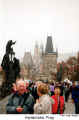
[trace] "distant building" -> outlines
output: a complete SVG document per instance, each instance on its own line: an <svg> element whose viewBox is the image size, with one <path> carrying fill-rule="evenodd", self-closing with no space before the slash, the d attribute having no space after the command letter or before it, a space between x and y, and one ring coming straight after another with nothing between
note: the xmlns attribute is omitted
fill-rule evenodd
<svg viewBox="0 0 79 120"><path fill-rule="evenodd" d="M47 53L53 53L54 52L52 40L52 36L47 36L47 40L45 52L45 53L49 54Z"/></svg>
<svg viewBox="0 0 79 120"><path fill-rule="evenodd" d="M37 80L40 79L44 80L48 79L49 80L53 80L53 74L54 76L57 72L57 51L54 51L52 40L52 36L47 36L47 41L46 45L45 52L43 50L42 54L42 58L41 56L42 60L42 61L40 65L40 71L37 75Z"/></svg>
<svg viewBox="0 0 79 120"><path fill-rule="evenodd" d="M42 43L41 42L40 49L40 65L39 68L40 66L39 71L41 74L43 71L43 66L44 62L43 59L44 51L44 47Z"/></svg>
<svg viewBox="0 0 79 120"><path fill-rule="evenodd" d="M30 67L31 69L33 65L33 62L32 57L30 52L25 52L23 59L23 64L25 64L25 65Z"/></svg>
<svg viewBox="0 0 79 120"><path fill-rule="evenodd" d="M45 71L50 73L51 72L55 72L57 67L57 51L54 51L53 46L52 40L52 36L48 36L47 39L46 47L44 56L43 57L44 63L44 67Z"/></svg>
<svg viewBox="0 0 79 120"><path fill-rule="evenodd" d="M41 47L39 47L37 42L36 42L34 50L34 55L32 58L31 53L27 52L27 53L25 52L23 59L23 63L28 66L32 66L29 68L31 68L29 74L30 72L30 78L33 78L35 80L41 80L39 79L44 80L53 80L51 81L55 80L55 76L57 72L57 58L58 54L57 51L54 51L52 40L52 36L47 36L47 41L45 51L42 43L40 46Z"/></svg>
<svg viewBox="0 0 79 120"><path fill-rule="evenodd" d="M39 73L40 60L40 50L37 42L35 43L34 54L33 58L34 68L37 73L38 71Z"/></svg>

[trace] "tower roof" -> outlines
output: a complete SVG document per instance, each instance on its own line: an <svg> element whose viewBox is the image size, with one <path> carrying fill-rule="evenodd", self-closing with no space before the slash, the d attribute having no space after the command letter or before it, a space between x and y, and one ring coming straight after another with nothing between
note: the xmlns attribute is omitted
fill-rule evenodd
<svg viewBox="0 0 79 120"><path fill-rule="evenodd" d="M36 41L35 44L35 48L39 48L38 41Z"/></svg>
<svg viewBox="0 0 79 120"><path fill-rule="evenodd" d="M50 53L55 52L53 50L52 37L53 36L47 36L47 41L46 46L45 53Z"/></svg>

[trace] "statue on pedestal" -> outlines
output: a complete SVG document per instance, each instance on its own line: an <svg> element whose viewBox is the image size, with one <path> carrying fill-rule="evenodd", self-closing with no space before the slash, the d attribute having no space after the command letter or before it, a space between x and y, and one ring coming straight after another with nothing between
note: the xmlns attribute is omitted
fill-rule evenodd
<svg viewBox="0 0 79 120"><path fill-rule="evenodd" d="M4 97L11 93L12 84L13 84L18 76L19 76L20 72L20 66L19 61L15 56L15 52L13 50L12 45L13 45L17 42L13 42L12 40L9 40L6 46L6 52L3 58L1 65L3 72L4 70L5 76L5 80L2 85L1 90L2 96Z"/></svg>

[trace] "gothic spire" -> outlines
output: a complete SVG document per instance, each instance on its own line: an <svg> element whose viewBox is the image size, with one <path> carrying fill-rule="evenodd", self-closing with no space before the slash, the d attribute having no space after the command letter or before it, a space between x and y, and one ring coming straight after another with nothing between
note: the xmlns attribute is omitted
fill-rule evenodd
<svg viewBox="0 0 79 120"><path fill-rule="evenodd" d="M46 46L45 53L52 53L53 51L53 47L52 40L52 36L47 36L47 41Z"/></svg>

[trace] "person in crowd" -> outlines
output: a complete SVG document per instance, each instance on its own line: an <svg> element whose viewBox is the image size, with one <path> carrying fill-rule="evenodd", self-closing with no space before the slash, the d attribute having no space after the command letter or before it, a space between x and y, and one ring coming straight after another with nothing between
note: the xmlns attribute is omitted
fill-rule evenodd
<svg viewBox="0 0 79 120"><path fill-rule="evenodd" d="M72 85L72 100L75 105L75 114L79 114L79 87L77 86L76 85L75 80Z"/></svg>
<svg viewBox="0 0 79 120"><path fill-rule="evenodd" d="M72 94L72 90L75 89L76 85L76 84L75 80L73 83L72 81L72 86L70 86L70 91Z"/></svg>
<svg viewBox="0 0 79 120"><path fill-rule="evenodd" d="M64 94L64 87L62 82L59 82L58 85L60 88L61 92L60 96L63 96Z"/></svg>
<svg viewBox="0 0 79 120"><path fill-rule="evenodd" d="M17 81L16 86L16 92L12 94L9 100L8 99L8 104L6 106L6 112L9 114L32 114L34 112L33 108L34 104L34 100L32 96L32 94L31 96L29 92L26 92L26 84L23 79L21 79Z"/></svg>
<svg viewBox="0 0 79 120"><path fill-rule="evenodd" d="M70 93L70 87L69 83L65 83L65 102L68 102L69 97Z"/></svg>
<svg viewBox="0 0 79 120"><path fill-rule="evenodd" d="M20 74L19 76L17 76L15 83L11 84L13 85L12 88L12 93L16 93L17 90L16 85L19 80L21 79L25 80L24 79Z"/></svg>
<svg viewBox="0 0 79 120"><path fill-rule="evenodd" d="M79 88L79 80L77 83L77 88Z"/></svg>
<svg viewBox="0 0 79 120"><path fill-rule="evenodd" d="M16 83L11 84L13 85L12 88L12 93L16 93L17 89L16 88Z"/></svg>
<svg viewBox="0 0 79 120"><path fill-rule="evenodd" d="M50 82L48 82L48 79L44 80L43 83L47 85L48 89L48 95L51 96L51 93Z"/></svg>
<svg viewBox="0 0 79 120"><path fill-rule="evenodd" d="M34 106L34 113L37 114L51 114L52 112L52 105L54 102L52 98L51 100L51 98L48 94L48 87L45 83L41 83L43 84L38 85L37 90L38 96L39 94L39 99L36 100L36 104Z"/></svg>
<svg viewBox="0 0 79 120"><path fill-rule="evenodd" d="M37 87L42 84L42 81L38 80L40 81L35 82L35 84L32 88L31 93L34 98L36 104L36 100L40 98L39 97L37 93Z"/></svg>
<svg viewBox="0 0 79 120"><path fill-rule="evenodd" d="M51 96L54 95L54 83L52 83L51 82L50 87Z"/></svg>
<svg viewBox="0 0 79 120"><path fill-rule="evenodd" d="M63 114L64 110L64 97L59 95L61 94L61 91L60 86L55 86L54 92L54 96L53 94L52 99L54 100L54 104L52 106L52 114Z"/></svg>

